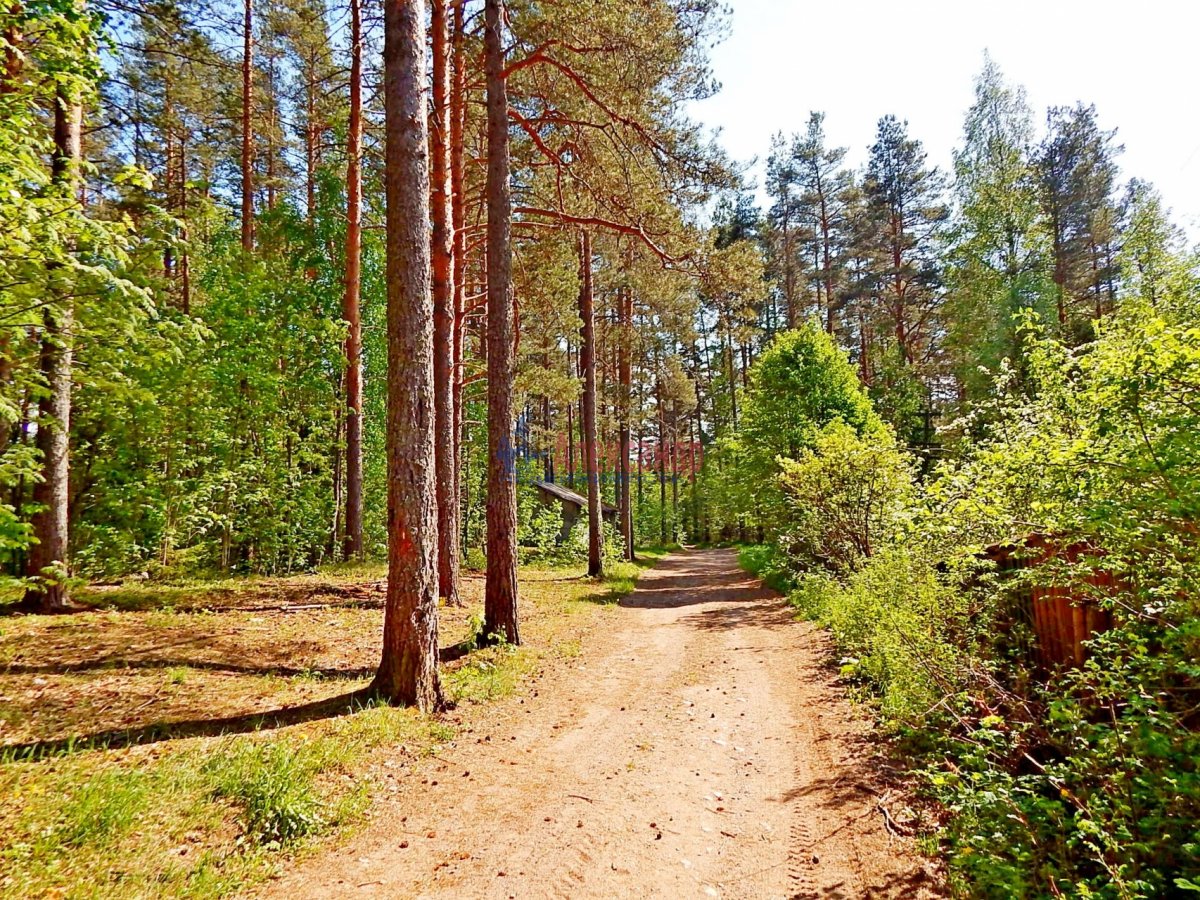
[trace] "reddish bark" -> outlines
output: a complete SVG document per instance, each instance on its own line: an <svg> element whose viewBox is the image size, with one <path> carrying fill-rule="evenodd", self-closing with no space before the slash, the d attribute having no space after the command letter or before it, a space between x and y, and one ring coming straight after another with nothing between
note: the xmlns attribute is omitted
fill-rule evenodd
<svg viewBox="0 0 1200 900"><path fill-rule="evenodd" d="M389 701L431 710L442 702L438 674L437 574L436 569L437 537L432 406L433 376L427 121L423 92L425 84L424 3L420 0L386 0L384 8L385 177L387 204L388 386L387 432L389 563L382 660L371 688Z"/></svg>
<svg viewBox="0 0 1200 900"><path fill-rule="evenodd" d="M503 23L506 17L504 0L485 0L485 65L487 88L487 217L488 471L486 511L487 531L487 568L485 592L484 635L519 644L517 601L517 552L515 474L515 448L513 440L513 392L515 369L511 229L512 221L507 86L504 70Z"/></svg>
<svg viewBox="0 0 1200 900"><path fill-rule="evenodd" d="M431 21L432 33L432 115L431 133L433 302L434 308L434 380L436 476L439 538L439 592L448 604L460 606L459 588L458 498L455 489L455 340L456 310L455 306L450 143L451 139L451 82L447 0L433 0Z"/></svg>
<svg viewBox="0 0 1200 900"><path fill-rule="evenodd" d="M452 47L453 78L450 102L450 130L451 203L453 232L453 300L455 319L453 334L453 446L454 450L453 493L456 515L461 508L462 486L463 386L464 376L463 363L467 308L465 293L466 277L465 182L465 148L464 143L467 79L466 59L462 47L465 31L465 0L455 0L454 9Z"/></svg>
<svg viewBox="0 0 1200 900"><path fill-rule="evenodd" d="M583 378L583 391L581 401L582 440L585 471L587 482L588 516L588 575L595 577L603 575L602 543L603 539L597 441L597 402L594 309L591 236L587 231L582 231L580 242L580 316L581 320L580 367Z"/></svg>
<svg viewBox="0 0 1200 900"><path fill-rule="evenodd" d="M241 205L241 244L244 252L252 252L254 243L253 160L253 144L254 138L252 124L253 82L253 0L244 0L244 41L242 67L242 92Z"/></svg>
<svg viewBox="0 0 1200 900"><path fill-rule="evenodd" d="M3 76L0 80L0 94L14 92L19 84L23 69L23 59L20 49L23 38L18 20L23 9L23 3L15 2L8 8L12 21L5 34L6 47L4 57Z"/></svg>
<svg viewBox="0 0 1200 900"><path fill-rule="evenodd" d="M360 559L364 556L363 533L363 456L362 433L363 399L361 306L362 106L362 37L361 0L350 0L351 44L349 115L347 143L347 216L345 276L343 314L348 329L345 346L346 368L346 432L345 535L343 551L346 559Z"/></svg>
<svg viewBox="0 0 1200 900"><path fill-rule="evenodd" d="M632 290L625 286L618 293L618 313L619 329L618 352L619 428L619 464L618 468L620 524L623 541L624 558L631 561L635 558L632 509L630 491L630 422L632 407L631 343L633 338L632 315Z"/></svg>

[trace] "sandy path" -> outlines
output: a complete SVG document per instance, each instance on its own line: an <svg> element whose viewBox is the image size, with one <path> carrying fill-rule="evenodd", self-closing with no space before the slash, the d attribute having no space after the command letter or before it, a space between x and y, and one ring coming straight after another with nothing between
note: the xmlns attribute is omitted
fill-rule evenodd
<svg viewBox="0 0 1200 900"><path fill-rule="evenodd" d="M338 851L308 860L269 887L269 896L296 897L918 897L935 895L921 863L902 840L890 836L878 807L863 723L838 691L826 665L821 633L793 621L781 600L740 571L728 550L676 553L642 576L639 589L606 617L571 666L557 666L526 695L508 702L426 766L425 777L406 777L370 831Z"/></svg>

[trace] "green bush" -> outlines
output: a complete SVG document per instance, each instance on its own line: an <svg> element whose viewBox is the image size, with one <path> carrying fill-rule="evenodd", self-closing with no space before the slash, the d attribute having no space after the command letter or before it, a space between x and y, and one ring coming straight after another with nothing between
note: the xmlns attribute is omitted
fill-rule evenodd
<svg viewBox="0 0 1200 900"><path fill-rule="evenodd" d="M886 431L833 424L810 434L807 444L778 461L787 512L774 549L742 552L747 569L795 573L791 600L802 613L830 629L843 656L844 672L875 694L881 715L923 760L932 792L950 814L942 834L955 890L964 896L1150 898L1200 893L1200 541L1200 328L1200 263L1188 256L1132 279L1147 295L1125 297L1120 311L1096 324L1094 343L1073 349L1051 338L1032 314L1015 325L1026 341L1020 366L1002 366L990 400L980 402L956 428L952 455L920 485ZM1116 627L1092 640L1085 665L1047 669L1023 644L1027 628L1012 603L1013 588L1035 584L1068 586L1112 610ZM1094 552L1056 558L1003 578L980 559L982 549L1032 534L1049 535L1060 544L1093 547ZM724 477L730 485L748 477L753 464L747 452L722 459L740 471ZM1097 568L1109 574L1115 589L1087 587ZM786 409L790 397L781 392L772 408Z"/></svg>
<svg viewBox="0 0 1200 900"><path fill-rule="evenodd" d="M864 437L844 422L835 419L814 436L812 446L801 451L794 459L780 458L780 479L787 502L787 524L780 538L790 555L802 566L820 565L839 572L853 571L878 550L892 545L910 511L913 493L912 463L896 446L889 428L881 428Z"/></svg>
<svg viewBox="0 0 1200 900"><path fill-rule="evenodd" d="M878 694L882 715L893 721L911 726L925 725L940 700L963 691L968 679L962 662L974 627L968 617L963 593L948 585L922 561L903 549L891 549L869 560L843 582L826 573L811 573L802 577L790 600L801 613L830 629L843 655L843 673L866 682Z"/></svg>
<svg viewBox="0 0 1200 900"><path fill-rule="evenodd" d="M787 556L771 543L742 546L738 551L739 565L745 570L761 579L772 589L782 592L790 591L794 585L794 576Z"/></svg>

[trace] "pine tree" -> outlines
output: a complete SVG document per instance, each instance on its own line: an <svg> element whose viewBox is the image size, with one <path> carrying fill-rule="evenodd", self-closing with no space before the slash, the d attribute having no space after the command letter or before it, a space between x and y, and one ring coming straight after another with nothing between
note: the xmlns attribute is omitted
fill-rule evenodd
<svg viewBox="0 0 1200 900"><path fill-rule="evenodd" d="M485 0L485 62L487 93L487 215L488 467L487 490L487 574L485 592L484 635L500 638L513 645L520 642L518 622L517 551L515 479L516 448L513 433L514 338L511 236L512 224L507 80L503 40L504 0Z"/></svg>
<svg viewBox="0 0 1200 900"><path fill-rule="evenodd" d="M433 308L430 286L430 234L427 112L424 100L425 72L424 3L420 0L389 0L385 3L384 88L386 112L386 162L388 269L388 518L389 560L383 655L372 689L392 702L432 709L442 702L438 675L437 568L437 523L434 461L432 328Z"/></svg>
<svg viewBox="0 0 1200 900"><path fill-rule="evenodd" d="M877 237L875 268L883 310L901 360L908 365L927 363L940 300L940 236L950 212L943 201L944 184L939 172L926 166L926 154L919 142L908 137L906 125L890 115L880 120L876 143L872 146L863 186L865 213Z"/></svg>
<svg viewBox="0 0 1200 900"><path fill-rule="evenodd" d="M1115 133L1099 129L1095 107L1079 104L1074 107L1053 107L1047 114L1048 133L1039 146L1036 161L1041 204L1050 237L1057 319L1062 335L1073 342L1087 336L1086 321L1112 309L1115 302L1116 209L1113 196L1117 170L1114 157L1121 149L1114 144Z"/></svg>

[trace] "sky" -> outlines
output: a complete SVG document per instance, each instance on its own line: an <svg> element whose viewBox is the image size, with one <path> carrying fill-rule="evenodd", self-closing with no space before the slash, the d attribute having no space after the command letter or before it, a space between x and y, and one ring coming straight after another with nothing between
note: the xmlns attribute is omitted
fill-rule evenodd
<svg viewBox="0 0 1200 900"><path fill-rule="evenodd" d="M1050 105L1096 104L1101 127L1118 130L1117 142L1126 147L1119 159L1123 177L1136 176L1154 183L1192 239L1200 239L1200 4L1193 0L1004 0L728 0L733 10L731 35L712 52L713 72L723 87L715 97L693 104L693 117L721 131L721 143L737 161L760 160L752 173L760 184L772 133L803 131L811 110L826 111L826 131L831 145L849 147L848 164L863 164L879 118L889 112L909 121L911 135L924 142L931 162L948 169L986 49L1011 83L1023 85L1040 126Z"/></svg>

